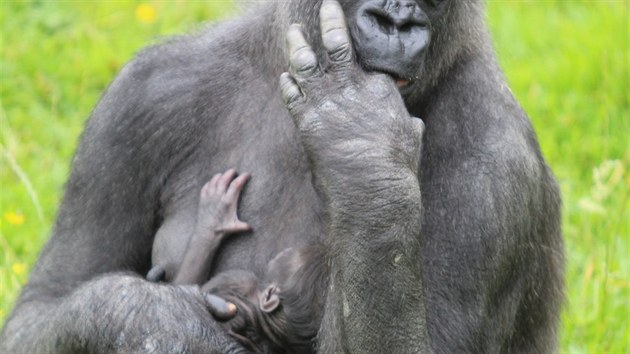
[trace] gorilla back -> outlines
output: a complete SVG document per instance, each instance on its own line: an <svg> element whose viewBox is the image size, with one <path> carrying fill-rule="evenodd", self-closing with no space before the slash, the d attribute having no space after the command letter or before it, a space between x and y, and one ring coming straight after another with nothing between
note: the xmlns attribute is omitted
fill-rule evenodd
<svg viewBox="0 0 630 354"><path fill-rule="evenodd" d="M197 214L198 189L214 174L230 167L251 172L254 177L244 191L240 214L256 231L227 241L216 260L215 272L236 268L253 270L260 277L265 264L282 249L321 240L334 249L329 256L331 280L319 338L322 351L393 352L475 352L550 352L555 350L558 316L563 297L563 246L561 238L558 189L541 153L528 119L511 94L496 61L484 24L481 0L341 0L349 33L330 0L320 11L321 1L305 0L265 2L240 17L195 35L178 37L143 51L121 71L96 107L82 135L53 232L1 336L0 347L5 352L81 351L97 352L202 352L243 350L215 322L206 296L195 287L151 284L140 277L150 268L152 242L169 275L181 260ZM332 104L344 130L317 130L318 124L296 126L281 98L278 77L288 69L306 96L310 113L331 124L327 111ZM422 152L410 147L418 121L410 116L422 117L425 124ZM303 40L295 29L288 32L293 48L312 47L313 51L288 50L284 37L291 23L302 23Z"/></svg>

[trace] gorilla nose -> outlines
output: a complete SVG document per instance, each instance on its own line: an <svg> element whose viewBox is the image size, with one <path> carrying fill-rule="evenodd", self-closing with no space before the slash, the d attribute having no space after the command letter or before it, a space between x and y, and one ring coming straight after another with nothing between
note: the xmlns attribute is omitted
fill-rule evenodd
<svg viewBox="0 0 630 354"><path fill-rule="evenodd" d="M431 35L429 18L415 0L367 0L357 11L354 24L351 28L354 43L359 60L363 67L369 70L384 72L398 78L408 79L413 78L421 62L420 58L429 44Z"/></svg>
<svg viewBox="0 0 630 354"><path fill-rule="evenodd" d="M414 27L426 27L428 24L428 19L418 6L414 0L388 0L384 5L365 8L363 15L365 20L371 21L376 24L381 32L387 35L394 35L408 33L412 31Z"/></svg>

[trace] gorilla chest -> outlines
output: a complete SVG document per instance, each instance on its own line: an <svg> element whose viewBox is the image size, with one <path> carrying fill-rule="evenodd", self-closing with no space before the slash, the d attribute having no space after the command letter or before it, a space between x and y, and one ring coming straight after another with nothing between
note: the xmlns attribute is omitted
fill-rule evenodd
<svg viewBox="0 0 630 354"><path fill-rule="evenodd" d="M220 130L228 132L217 138L212 132L183 166L175 172L165 185L161 198L163 221L156 235L153 251L153 263L164 265L168 274L172 274L181 261L188 241L193 231L198 215L198 205L200 188L215 174L234 168L240 173L247 172L253 174L239 200L238 216L253 227L253 231L228 237L223 243L215 259L214 273L228 269L248 269L258 273L263 271L268 260L287 247L300 246L319 240L322 236L322 206L312 186L310 170L301 146L292 134L294 126L283 124L272 124L252 135L250 129L244 130L223 126ZM239 136L229 136L237 130Z"/></svg>

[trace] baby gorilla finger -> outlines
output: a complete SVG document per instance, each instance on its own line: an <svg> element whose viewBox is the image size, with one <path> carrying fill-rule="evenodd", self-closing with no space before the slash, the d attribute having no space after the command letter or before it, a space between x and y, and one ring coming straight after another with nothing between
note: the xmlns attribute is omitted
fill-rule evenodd
<svg viewBox="0 0 630 354"><path fill-rule="evenodd" d="M221 176L221 174L217 174L213 176L211 180L206 183L202 188L200 194L201 198L207 198L211 195L212 195L216 193L216 189L217 183L219 179Z"/></svg>
<svg viewBox="0 0 630 354"><path fill-rule="evenodd" d="M226 191L228 187L231 182L235 177L237 175L235 170L234 169L230 169L225 172L225 173L221 175L217 182L217 187L216 192L219 194L224 194Z"/></svg>
<svg viewBox="0 0 630 354"><path fill-rule="evenodd" d="M226 193L226 196L231 199L238 199L239 196L246 183L247 183L251 175L247 173L244 173L233 180L230 184Z"/></svg>

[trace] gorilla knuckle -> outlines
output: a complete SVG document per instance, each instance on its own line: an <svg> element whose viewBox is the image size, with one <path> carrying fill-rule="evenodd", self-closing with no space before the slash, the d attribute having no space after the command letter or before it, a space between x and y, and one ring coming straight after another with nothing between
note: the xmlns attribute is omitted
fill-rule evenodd
<svg viewBox="0 0 630 354"><path fill-rule="evenodd" d="M301 102L303 98L303 95L299 87L295 83L291 77L285 77L281 78L281 87L282 97L285 107L290 111L294 111Z"/></svg>
<svg viewBox="0 0 630 354"><path fill-rule="evenodd" d="M352 57L351 47L349 43L342 43L337 46L332 48L329 52L329 56L332 61L337 63L350 62Z"/></svg>
<svg viewBox="0 0 630 354"><path fill-rule="evenodd" d="M295 92L284 98L286 107L289 111L291 113L292 117L294 120L298 120L299 118L300 109L303 103L303 95L302 97L300 93Z"/></svg>
<svg viewBox="0 0 630 354"><path fill-rule="evenodd" d="M294 65L295 70L300 73L306 74L310 74L314 72L318 67L317 58L314 52L308 47L302 47L294 52L291 57L291 61Z"/></svg>
<svg viewBox="0 0 630 354"><path fill-rule="evenodd" d="M329 56L331 60L336 61L349 61L352 57L352 49L349 38L348 34L344 29L340 28L333 28L324 33L324 42L328 51Z"/></svg>
<svg viewBox="0 0 630 354"><path fill-rule="evenodd" d="M298 88L293 86L292 87L288 87L283 90L283 98L285 105L289 107L290 108L296 104L300 99L301 98L301 94Z"/></svg>

